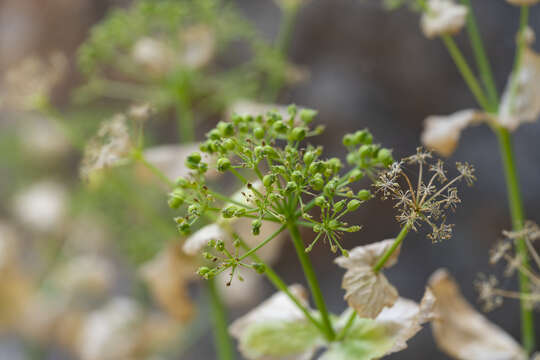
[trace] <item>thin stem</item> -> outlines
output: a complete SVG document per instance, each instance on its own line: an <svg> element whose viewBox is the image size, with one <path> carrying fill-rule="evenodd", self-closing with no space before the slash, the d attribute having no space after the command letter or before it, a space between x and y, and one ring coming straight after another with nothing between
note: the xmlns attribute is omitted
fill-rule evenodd
<svg viewBox="0 0 540 360"><path fill-rule="evenodd" d="M328 312L313 266L305 250L297 225L293 222L289 222L288 225L289 231L298 257L301 264L312 295L317 308L320 313L324 327L324 333L329 342L335 338L335 333L330 321L329 313Z"/></svg>
<svg viewBox="0 0 540 360"><path fill-rule="evenodd" d="M143 154L140 150L137 150L132 153L133 158L139 162L143 165L155 175L163 182L169 187L172 188L175 186L174 182L167 177L164 173L155 166L146 160L146 159Z"/></svg>
<svg viewBox="0 0 540 360"><path fill-rule="evenodd" d="M384 266L388 260L395 251L400 245L408 233L411 227L411 225L407 223L401 230L397 237L395 238L394 242L390 248L383 254L376 264L373 269L375 272L379 272Z"/></svg>
<svg viewBox="0 0 540 360"><path fill-rule="evenodd" d="M211 302L212 319L214 323L214 336L217 354L219 360L234 360L235 356L232 343L228 333L226 312L225 307L219 294L216 287L215 280L210 278L207 283L208 292Z"/></svg>
<svg viewBox="0 0 540 360"><path fill-rule="evenodd" d="M498 107L498 95L490 63L486 54L481 36L477 24L472 5L470 0L461 0L462 3L468 7L467 25L467 29L477 66L480 73L480 76L485 87L489 98L491 112L496 112Z"/></svg>
<svg viewBox="0 0 540 360"><path fill-rule="evenodd" d="M255 253L258 250L264 246L269 242L275 238L277 236L285 229L286 225L284 224L277 230L267 238L261 242L256 246L252 248L244 254L237 260L240 261Z"/></svg>
<svg viewBox="0 0 540 360"><path fill-rule="evenodd" d="M273 269L263 262L261 258L255 253L251 253L251 258L255 261L259 263L264 264L265 270L265 274L269 281L279 290L286 294L293 303L303 312L307 319L311 322L323 333L325 332L325 329L321 323L315 319L306 307L290 292L288 287L286 284ZM249 247L241 238L239 238L241 246L248 251Z"/></svg>
<svg viewBox="0 0 540 360"><path fill-rule="evenodd" d="M348 332L354 323L356 318L357 318L357 312L353 310L347 321L347 322L343 329L338 334L336 339L339 340L343 340L346 336Z"/></svg>
<svg viewBox="0 0 540 360"><path fill-rule="evenodd" d="M442 39L450 54L456 65L477 101L484 109L489 109L489 103L482 89L473 73L471 69L457 45L454 40L450 35L442 35Z"/></svg>
<svg viewBox="0 0 540 360"><path fill-rule="evenodd" d="M507 188L508 198L512 221L514 231L519 231L523 229L525 217L518 177L516 168L511 136L507 129L500 127L496 131L499 142L503 162ZM534 349L535 343L535 336L534 321L532 311L528 306L527 302L522 299L521 303L522 335L522 342L524 347L529 353ZM529 258L527 252L527 246L523 238L516 239L516 248L522 259L524 268L529 268ZM526 275L520 272L519 277L519 284L521 293L526 294L530 293L530 285L529 280Z"/></svg>

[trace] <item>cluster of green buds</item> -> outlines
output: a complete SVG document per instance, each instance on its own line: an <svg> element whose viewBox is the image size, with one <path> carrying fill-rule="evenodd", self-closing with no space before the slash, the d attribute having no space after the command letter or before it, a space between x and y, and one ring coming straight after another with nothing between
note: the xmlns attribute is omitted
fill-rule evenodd
<svg viewBox="0 0 540 360"><path fill-rule="evenodd" d="M338 241L343 233L360 231L359 225L350 225L342 219L345 215L354 211L373 196L368 189L353 189L354 185L365 177L374 179L380 169L386 169L393 161L391 151L373 143L373 138L369 131L363 130L345 136L343 141L349 152L347 160L351 168L344 173L344 165L339 158L323 158L323 148L304 144L304 139L323 133L323 126L311 127L316 111L308 109L299 109L292 104L285 115L272 111L264 115L250 116L233 115L231 121L223 121L207 134L207 139L200 146L200 151L189 155L185 165L192 170L189 177L180 179L175 190L170 195L169 204L174 208L184 208L185 215L176 219L180 231L186 235L199 217L207 213L212 218L230 219L249 218L253 236L259 235L264 222L274 222L285 227L291 223L312 228L316 235L315 240L305 249L309 252L321 237L330 244L330 249L335 253L338 249L345 255L348 254ZM205 174L210 168L237 178L245 188L239 193L241 197L229 197L211 189L212 185L207 182ZM231 253L227 260L222 262L225 267L239 266ZM314 208L320 209L320 217L309 213ZM203 277L214 273L203 269ZM213 158L211 162L206 162L202 159Z"/></svg>

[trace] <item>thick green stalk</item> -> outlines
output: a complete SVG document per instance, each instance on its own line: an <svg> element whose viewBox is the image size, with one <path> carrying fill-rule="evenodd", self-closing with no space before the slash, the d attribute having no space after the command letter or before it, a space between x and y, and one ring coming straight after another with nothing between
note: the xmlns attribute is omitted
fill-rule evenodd
<svg viewBox="0 0 540 360"><path fill-rule="evenodd" d="M483 43L476 21L473 8L470 0L460 0L464 5L468 7L469 11L467 18L467 29L477 66L482 80L487 91L487 94L489 99L491 112L496 112L498 105L498 95L495 83L493 77L490 63L486 54Z"/></svg>
<svg viewBox="0 0 540 360"><path fill-rule="evenodd" d="M394 242L390 248L383 254L376 264L373 269L376 272L380 271L384 266L388 260L400 245L408 233L410 229L410 224L406 224L401 230L397 237L395 238Z"/></svg>
<svg viewBox="0 0 540 360"><path fill-rule="evenodd" d="M235 355L232 343L228 331L226 311L225 307L217 290L214 278L207 281L208 294L211 301L211 309L212 315L215 345L219 360L231 360L235 359Z"/></svg>
<svg viewBox="0 0 540 360"><path fill-rule="evenodd" d="M312 294L314 301L321 316L325 331L325 335L329 341L335 339L335 333L330 321L329 314L320 288L319 283L312 264L307 254L300 234L297 226L293 219L293 221L288 223L288 228L296 251Z"/></svg>
<svg viewBox="0 0 540 360"><path fill-rule="evenodd" d="M501 127L496 132L498 137L504 168L506 180L509 205L511 213L513 228L516 232L523 228L525 219L521 192L516 168L511 136L508 130ZM535 334L533 313L526 301L521 300L522 342L525 349L530 353L534 350L535 344ZM516 245L518 253L522 256L523 262L523 266L529 268L529 262L526 243L523 239L518 239ZM520 291L525 294L530 293L530 282L526 275L520 272L519 279Z"/></svg>

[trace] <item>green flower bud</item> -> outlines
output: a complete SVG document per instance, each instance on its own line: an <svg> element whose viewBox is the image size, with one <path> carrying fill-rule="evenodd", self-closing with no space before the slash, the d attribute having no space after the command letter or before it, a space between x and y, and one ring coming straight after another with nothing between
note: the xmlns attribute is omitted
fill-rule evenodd
<svg viewBox="0 0 540 360"><path fill-rule="evenodd" d="M316 157L316 153L313 151L309 151L305 153L303 157L303 162L304 160L305 165L309 166L315 159Z"/></svg>
<svg viewBox="0 0 540 360"><path fill-rule="evenodd" d="M252 267L257 273L262 274L266 272L266 268L265 264L259 263L254 263L253 262Z"/></svg>
<svg viewBox="0 0 540 360"><path fill-rule="evenodd" d="M356 169L351 172L351 173L348 180L350 181L348 182L352 182L360 180L362 177L363 179L364 174L361 170L357 169Z"/></svg>
<svg viewBox="0 0 540 360"><path fill-rule="evenodd" d="M347 205L347 210L350 211L354 211L358 209L362 202L356 199L352 199L354 200L349 201Z"/></svg>
<svg viewBox="0 0 540 360"><path fill-rule="evenodd" d="M274 182L275 182L276 178L274 174L268 174L263 177L263 185L267 188L271 187Z"/></svg>
<svg viewBox="0 0 540 360"><path fill-rule="evenodd" d="M262 224L261 220L257 219L255 219L254 221L253 219L251 226L252 224L252 234L255 235L259 235Z"/></svg>
<svg viewBox="0 0 540 360"><path fill-rule="evenodd" d="M383 164L383 165L387 166L391 165L394 161L393 157L392 156L391 150L384 148L383 148L379 150L377 156L377 160Z"/></svg>
<svg viewBox="0 0 540 360"><path fill-rule="evenodd" d="M195 216L199 216L200 215L201 207L199 204L195 203L193 204L191 204L188 208L188 213L191 215Z"/></svg>
<svg viewBox="0 0 540 360"><path fill-rule="evenodd" d="M256 127L253 131L255 138L259 139L259 140L264 138L265 134L265 131L263 127Z"/></svg>
<svg viewBox="0 0 540 360"><path fill-rule="evenodd" d="M328 222L328 227L333 230L337 230L342 224L342 223L335 219L333 219Z"/></svg>
<svg viewBox="0 0 540 360"><path fill-rule="evenodd" d="M197 274L205 278L210 274L211 270L210 268L203 266L204 267L200 267L197 271Z"/></svg>
<svg viewBox="0 0 540 360"><path fill-rule="evenodd" d="M244 121L244 119L241 115L237 114L233 114L231 120L235 125L237 125L242 122Z"/></svg>
<svg viewBox="0 0 540 360"><path fill-rule="evenodd" d="M293 181L298 184L302 184L304 179L303 178L302 172L295 170L292 174L291 176Z"/></svg>
<svg viewBox="0 0 540 360"><path fill-rule="evenodd" d="M227 158L219 158L217 161L217 167L218 171L223 172L227 171L231 166L231 163L229 159Z"/></svg>
<svg viewBox="0 0 540 360"><path fill-rule="evenodd" d="M312 163L311 163L308 169L308 172L311 174L315 174L323 172L325 169L325 165L320 161L316 161Z"/></svg>
<svg viewBox="0 0 540 360"><path fill-rule="evenodd" d="M300 118L303 122L307 124L311 123L318 112L316 110L310 109L302 109L299 114Z"/></svg>
<svg viewBox="0 0 540 360"><path fill-rule="evenodd" d="M371 197L371 193L370 191L366 189L363 189L358 192L358 198L363 201L366 201L370 199Z"/></svg>
<svg viewBox="0 0 540 360"><path fill-rule="evenodd" d="M285 190L286 193L291 193L297 190L298 189L298 185L294 182L292 181L288 181L286 185Z"/></svg>
<svg viewBox="0 0 540 360"><path fill-rule="evenodd" d="M344 143L342 144L348 147L352 147L350 146L356 145L355 140L355 136L352 134L346 134L343 138L342 142Z"/></svg>
<svg viewBox="0 0 540 360"><path fill-rule="evenodd" d="M277 152L272 146L268 145L264 146L264 154L269 157L272 158L278 158L279 156Z"/></svg>
<svg viewBox="0 0 540 360"><path fill-rule="evenodd" d="M320 224L316 224L315 226L314 224L313 231L317 233L318 233L322 231L323 229L323 228Z"/></svg>
<svg viewBox="0 0 540 360"><path fill-rule="evenodd" d="M182 221L184 222L179 222L177 225L177 230L183 235L187 235L190 233L191 227L190 229L190 224L186 221Z"/></svg>
<svg viewBox="0 0 540 360"><path fill-rule="evenodd" d="M194 152L187 157L186 162L186 166L189 168L194 170L198 168L198 164L199 164L201 160L201 156L199 152Z"/></svg>
<svg viewBox="0 0 540 360"><path fill-rule="evenodd" d="M175 184L176 182L176 186L179 187L184 188L188 186L189 182L184 178L180 176L180 177L177 178Z"/></svg>
<svg viewBox="0 0 540 360"><path fill-rule="evenodd" d="M345 208L346 200L343 200L336 202L333 207L333 210L336 212L340 212Z"/></svg>
<svg viewBox="0 0 540 360"><path fill-rule="evenodd" d="M289 140L294 141L302 141L305 137L307 133L305 128L301 127L297 127L293 128L289 135Z"/></svg>
<svg viewBox="0 0 540 360"><path fill-rule="evenodd" d="M342 168L342 163L340 159L335 157L328 160L327 163L333 170L337 172L338 171Z"/></svg>
<svg viewBox="0 0 540 360"><path fill-rule="evenodd" d="M326 184L323 189L323 193L328 197L331 198L334 196L337 186L337 184L335 180L332 180Z"/></svg>
<svg viewBox="0 0 540 360"><path fill-rule="evenodd" d="M218 123L216 127L222 137L229 137L233 135L234 135L234 126L233 124L229 122L224 122L222 121Z"/></svg>
<svg viewBox="0 0 540 360"><path fill-rule="evenodd" d="M326 208L328 204L325 197L323 196L318 196L314 201L315 205L321 208Z"/></svg>
<svg viewBox="0 0 540 360"><path fill-rule="evenodd" d="M169 196L168 203L171 208L176 209L178 208L184 203L185 199L185 194L183 190L178 188L177 187Z"/></svg>
<svg viewBox="0 0 540 360"><path fill-rule="evenodd" d="M373 148L369 145L362 145L359 149L358 153L359 153L362 158L366 158L371 156L373 152Z"/></svg>
<svg viewBox="0 0 540 360"><path fill-rule="evenodd" d="M319 191L323 188L324 184L324 180L322 175L320 174L315 174L312 178L310 182L312 188L315 190Z"/></svg>
<svg viewBox="0 0 540 360"><path fill-rule="evenodd" d="M351 165L356 163L357 159L356 153L348 153L346 159L348 164L352 164Z"/></svg>
<svg viewBox="0 0 540 360"><path fill-rule="evenodd" d="M278 133L283 134L287 131L287 126L283 121L279 120L280 121L276 121L273 125L273 129Z"/></svg>
<svg viewBox="0 0 540 360"><path fill-rule="evenodd" d="M219 140L221 138L220 131L217 129L212 129L207 135L208 138L212 140Z"/></svg>
<svg viewBox="0 0 540 360"><path fill-rule="evenodd" d="M238 207L234 205L230 205L223 208L221 212L223 217L227 219L230 218L234 217L238 209Z"/></svg>
<svg viewBox="0 0 540 360"><path fill-rule="evenodd" d="M227 139L225 139L222 144L224 149L231 151L229 150L233 150L235 147L235 141L229 138Z"/></svg>

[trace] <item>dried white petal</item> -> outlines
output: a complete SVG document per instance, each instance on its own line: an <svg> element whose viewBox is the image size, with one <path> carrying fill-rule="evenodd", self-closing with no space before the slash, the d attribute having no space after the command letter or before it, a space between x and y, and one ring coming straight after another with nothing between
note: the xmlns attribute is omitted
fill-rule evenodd
<svg viewBox="0 0 540 360"><path fill-rule="evenodd" d="M469 126L477 123L486 118L485 114L475 110L463 110L446 116L430 116L425 119L424 124L425 128L421 136L421 142L428 148L435 151L444 156L450 156L454 151L458 143L462 131Z"/></svg>
<svg viewBox="0 0 540 360"><path fill-rule="evenodd" d="M189 282L195 278L196 274L196 265L192 259L185 255L179 245L173 244L164 249L153 259L143 265L140 270L141 276L147 283L155 298L162 307L177 320L184 321L190 319L194 311L194 306L191 300L187 286Z"/></svg>
<svg viewBox="0 0 540 360"><path fill-rule="evenodd" d="M46 180L32 185L14 198L13 210L15 215L20 222L25 225L36 231L49 232L56 230L62 225L66 217L68 196L66 190L61 184L51 181Z"/></svg>
<svg viewBox="0 0 540 360"><path fill-rule="evenodd" d="M421 23L422 31L426 37L431 38L442 35L454 34L460 31L464 25L468 11L466 6L462 5L456 4L454 0L428 0L427 5L427 9L422 16Z"/></svg>
<svg viewBox="0 0 540 360"><path fill-rule="evenodd" d="M183 246L183 251L189 255L194 256L200 253L208 244L212 240L220 240L225 241L229 239L229 236L225 230L218 224L215 223L205 226L187 238Z"/></svg>
<svg viewBox="0 0 540 360"><path fill-rule="evenodd" d="M540 55L528 47L523 50L521 65L516 74L512 74L509 79L504 93L502 97L498 120L500 124L512 131L516 129L519 125L523 123L536 121L540 113Z"/></svg>
<svg viewBox="0 0 540 360"><path fill-rule="evenodd" d="M446 270L440 269L432 275L429 281L429 285L436 299L435 312L435 319L432 324L433 333L438 346L449 355L460 360L523 360L527 358L521 346L508 334L496 325L492 323L474 309L463 297L456 283Z"/></svg>
<svg viewBox="0 0 540 360"><path fill-rule="evenodd" d="M374 318L386 307L392 306L398 298L398 292L388 281L381 271L374 273L373 268L382 255L392 246L394 239L389 239L364 246L357 247L350 251L349 257L339 257L334 261L340 266L347 269L342 282L342 286L346 291L345 298L350 307L354 308L360 317ZM384 267L389 267L396 263L399 253L399 247L387 261Z"/></svg>
<svg viewBox="0 0 540 360"><path fill-rule="evenodd" d="M158 74L162 74L169 70L169 69L172 64L173 57L174 55L171 49L164 43L154 38L148 37L143 37L134 44L132 51L133 60L138 64L145 67L150 71Z"/></svg>

